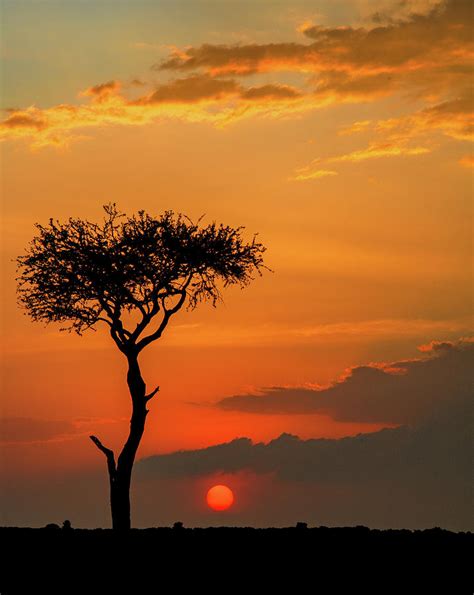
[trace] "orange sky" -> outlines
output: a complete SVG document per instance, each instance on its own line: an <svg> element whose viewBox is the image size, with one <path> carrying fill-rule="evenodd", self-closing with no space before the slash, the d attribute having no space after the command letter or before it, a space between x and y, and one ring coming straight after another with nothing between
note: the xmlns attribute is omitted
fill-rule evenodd
<svg viewBox="0 0 474 595"><path fill-rule="evenodd" d="M22 252L34 233L33 223L74 216L97 220L103 204L114 200L128 214L142 208L155 215L168 208L232 225L245 225L249 239L255 231L268 249L265 262L274 270L243 291L230 289L216 311L209 305L175 316L163 339L142 353L143 374L149 386L162 386L148 419L140 455L206 446L242 436L268 441L285 431L308 437L339 437L374 430L391 424L334 421L329 415L267 415L224 411L211 406L219 399L272 386L297 387L324 385L338 378L349 366L415 357L418 344L467 336L472 328L471 310L472 148L472 21L469 1L416 0L413 15L400 3L387 0L332 2L312 2L247 3L245 16L237 3L160 3L125 2L112 16L109 2L96 2L89 12L57 3L4 3L4 77L2 137L2 416L59 422L65 427L40 438L34 432L3 447L6 470L21 477L46 469L103 468L103 460L86 439L91 431L116 448L125 437L129 407L123 358L104 330L79 337L31 322L16 306L14 258Z"/></svg>

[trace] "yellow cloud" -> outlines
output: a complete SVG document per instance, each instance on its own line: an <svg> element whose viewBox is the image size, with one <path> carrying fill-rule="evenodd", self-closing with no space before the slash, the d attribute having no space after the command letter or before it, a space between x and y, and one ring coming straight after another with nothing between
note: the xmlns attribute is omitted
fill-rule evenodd
<svg viewBox="0 0 474 595"><path fill-rule="evenodd" d="M343 162L358 162L381 157L408 156L421 155L430 152L430 149L423 147L411 147L389 143L375 143L364 149L354 151L348 154L333 157L326 160L328 163Z"/></svg>
<svg viewBox="0 0 474 595"><path fill-rule="evenodd" d="M326 164L349 162L356 163L372 159L403 156L413 156L425 154L431 151L429 148L420 146L409 146L403 143L399 144L391 142L381 142L379 143L373 143L366 148L335 156L324 159L316 158L307 166L295 170L295 174L288 179L292 181L302 181L312 179L316 179L328 176L338 175L337 171L326 169L320 169L321 164L328 163Z"/></svg>
<svg viewBox="0 0 474 595"><path fill-rule="evenodd" d="M0 122L0 139L30 138L34 149L47 146L64 146L84 136L84 129L110 125L142 125L162 119L177 119L193 122L208 122L218 126L224 126L241 119L257 115L273 118L291 114L297 111L311 109L301 93L289 85L270 84L245 88L232 79L214 79L207 75L194 75L181 79L176 79L157 86L151 93L130 101L120 91L122 86L117 80L90 87L79 94L88 99L88 103L78 105L62 104L44 109L33 106L23 109L10 110L6 119Z"/></svg>
<svg viewBox="0 0 474 595"><path fill-rule="evenodd" d="M341 130L339 134L351 134L369 129L373 127L378 138L364 148L353 151L349 153L321 159L313 160L313 162L330 164L348 162L355 163L371 159L387 157L423 155L431 151L433 132L440 132L445 135L462 141L473 140L474 136L474 107L470 91L463 95L428 107L412 114L406 116L373 122L368 120L356 122ZM460 160L460 164L466 167L472 167L473 159L468 156ZM297 174L301 172L310 171L312 166L296 170Z"/></svg>
<svg viewBox="0 0 474 595"><path fill-rule="evenodd" d="M120 82L113 80L90 87L80 94L86 102L78 105L60 104L43 110L34 106L9 111L0 126L0 138L30 138L35 147L50 145L61 146L84 136L85 129L110 125L142 125L170 117L193 122L208 122L220 128L250 117L285 118L339 103L371 101L401 92L429 101L428 106L414 114L373 123L377 139L367 148L327 160L328 162L357 161L391 155L417 155L427 152L426 142L409 144L410 139L415 139L435 130L458 140L473 139L472 95L466 91L470 86L474 53L473 26L469 0L448 0L440 4L434 0L420 0L425 8L410 18L406 15L402 20L388 20L386 25L370 28L303 26L302 31L310 43L282 43L231 45L206 44L181 50L169 45L170 57L154 68L161 71L184 71L188 75L156 85L148 94L128 99ZM310 77L299 88L277 81L245 87L235 77L252 73L279 72L285 71L309 73ZM364 119L340 131L344 135L371 129L372 123ZM136 89L145 83L137 81L125 87ZM315 174L311 177L316 178L331 174Z"/></svg>
<svg viewBox="0 0 474 595"><path fill-rule="evenodd" d="M335 171L331 170L319 169L313 170L309 167L304 168L297 169L295 175L289 178L290 180L295 181L304 181L314 179L318 179L326 177L335 176L339 174Z"/></svg>
<svg viewBox="0 0 474 595"><path fill-rule="evenodd" d="M474 155L469 155L465 156L459 160L460 165L461 165L468 168L474 168Z"/></svg>
<svg viewBox="0 0 474 595"><path fill-rule="evenodd" d="M472 93L467 91L462 95L426 108L410 115L377 122L377 131L385 133L389 133L393 136L406 139L418 137L427 132L438 130L446 135L459 140L474 141L474 106Z"/></svg>
<svg viewBox="0 0 474 595"><path fill-rule="evenodd" d="M371 126L372 122L371 120L365 120L363 121L357 121L350 125L341 129L338 133L340 135L349 135L365 131Z"/></svg>

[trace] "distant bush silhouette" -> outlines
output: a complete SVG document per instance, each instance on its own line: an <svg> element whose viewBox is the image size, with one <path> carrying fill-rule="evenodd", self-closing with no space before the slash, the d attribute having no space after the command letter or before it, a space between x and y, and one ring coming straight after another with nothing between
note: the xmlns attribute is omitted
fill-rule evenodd
<svg viewBox="0 0 474 595"><path fill-rule="evenodd" d="M50 219L47 226L37 225L38 233L25 254L17 259L19 271L18 288L19 300L34 321L67 323L66 329L81 334L101 322L107 326L113 340L128 362L127 381L132 402L132 412L129 435L116 461L114 453L95 436L89 436L106 458L110 484L110 497L113 529L130 529L130 486L132 470L137 450L144 432L148 403L158 391L159 387L147 393L137 357L145 347L161 337L171 318L185 303L192 310L202 301L210 300L214 306L221 297L219 282L225 287L234 284L244 287L253 279L252 273L262 273L265 247L254 238L248 244L242 240L241 229L212 223L203 228L183 215L168 211L156 218L142 212L127 218L112 203L104 208L106 215L102 225L71 217L65 224ZM148 329L157 316L159 320L153 331ZM135 315L139 320L127 328Z"/></svg>
<svg viewBox="0 0 474 595"><path fill-rule="evenodd" d="M296 529L301 530L307 529L308 527L307 523L303 522L297 522L296 527Z"/></svg>
<svg viewBox="0 0 474 595"><path fill-rule="evenodd" d="M58 524L54 523L50 523L43 527L47 530L59 530L60 528Z"/></svg>

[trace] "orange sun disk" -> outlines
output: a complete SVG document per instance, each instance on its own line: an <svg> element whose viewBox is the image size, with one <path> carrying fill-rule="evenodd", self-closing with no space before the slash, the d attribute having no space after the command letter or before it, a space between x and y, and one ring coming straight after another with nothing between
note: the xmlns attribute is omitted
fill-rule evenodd
<svg viewBox="0 0 474 595"><path fill-rule="evenodd" d="M216 511L222 511L228 509L232 505L234 501L234 497L233 493L231 489L224 485L216 485L209 489L206 498L208 506L212 509Z"/></svg>

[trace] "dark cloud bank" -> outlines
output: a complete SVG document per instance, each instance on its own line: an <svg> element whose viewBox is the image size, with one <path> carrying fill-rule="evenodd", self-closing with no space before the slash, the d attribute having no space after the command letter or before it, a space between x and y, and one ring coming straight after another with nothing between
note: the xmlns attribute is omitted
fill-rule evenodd
<svg viewBox="0 0 474 595"><path fill-rule="evenodd" d="M239 438L227 443L201 449L148 457L139 461L137 471L141 479L177 479L245 471L261 475L271 474L277 481L300 486L300 491L318 486L338 490L343 489L346 495L345 505L351 507L351 493L364 500L364 519L370 518L371 503L379 507L381 497L388 501L386 526L401 524L407 526L439 525L459 529L473 528L470 510L472 490L472 369L473 343L464 340L456 343L434 342L422 350L428 354L419 359L386 364L381 367L363 366L354 368L346 378L332 387L319 391L304 389L268 389L262 396L242 395L221 400L218 406L225 409L259 413L330 413L335 419L357 421L383 421L403 424L398 427L341 439L300 439L296 436L284 434L268 443L253 443L249 438ZM413 514L424 509L428 511L425 516ZM358 520L354 510L354 524Z"/></svg>
<svg viewBox="0 0 474 595"><path fill-rule="evenodd" d="M245 470L260 474L275 473L279 479L287 481L362 483L381 480L416 482L440 478L455 483L469 481L471 469L471 438L469 424L459 425L458 418L426 425L413 429L402 427L394 429L384 429L378 432L339 439L316 439L302 440L292 434L284 434L268 443L253 443L249 438L238 438L230 442L194 451L185 451L149 457L141 460L138 465L141 477L156 477L171 479L219 473L234 473Z"/></svg>
<svg viewBox="0 0 474 595"><path fill-rule="evenodd" d="M415 424L430 416L442 415L463 406L472 394L472 377L474 344L467 340L455 342L434 342L421 348L428 356L417 359L355 367L340 381L325 389L272 387L264 389L261 395L238 395L225 398L217 403L218 407L225 410L267 414L327 414L337 421L368 422L395 424Z"/></svg>

